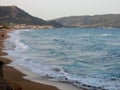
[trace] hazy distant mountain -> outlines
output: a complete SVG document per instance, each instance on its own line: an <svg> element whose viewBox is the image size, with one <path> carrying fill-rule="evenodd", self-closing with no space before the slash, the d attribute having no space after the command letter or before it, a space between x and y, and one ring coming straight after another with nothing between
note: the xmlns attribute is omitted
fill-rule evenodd
<svg viewBox="0 0 120 90"><path fill-rule="evenodd" d="M107 15L102 15L88 16L76 16L66 17L55 19L55 21L60 23L66 26L75 27L120 27L120 14L105 14Z"/></svg>
<svg viewBox="0 0 120 90"><path fill-rule="evenodd" d="M5 24L11 24L9 23L15 24L19 24L34 25L50 25L56 27L60 27L64 25L61 24L56 23L58 22L54 22L52 21L53 22L48 22L42 19L35 17L32 16L23 10L15 6L0 6L0 23Z"/></svg>

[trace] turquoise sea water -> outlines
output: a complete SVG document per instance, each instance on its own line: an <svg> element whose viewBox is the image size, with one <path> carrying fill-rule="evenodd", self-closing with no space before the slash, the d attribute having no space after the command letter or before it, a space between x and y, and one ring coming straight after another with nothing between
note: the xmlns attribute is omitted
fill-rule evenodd
<svg viewBox="0 0 120 90"><path fill-rule="evenodd" d="M120 29L109 29L89 28L91 29L83 28L63 28L59 29L52 29L30 30L17 30L13 32L9 33L11 37L7 39L5 43L7 52L8 52L9 56L10 56L14 57L14 61L11 63L17 64L40 76L49 76L50 78L54 78L58 80L58 81L62 81L67 82L79 88L80 86L85 84L86 85L95 87L100 89L116 90L120 90Z"/></svg>

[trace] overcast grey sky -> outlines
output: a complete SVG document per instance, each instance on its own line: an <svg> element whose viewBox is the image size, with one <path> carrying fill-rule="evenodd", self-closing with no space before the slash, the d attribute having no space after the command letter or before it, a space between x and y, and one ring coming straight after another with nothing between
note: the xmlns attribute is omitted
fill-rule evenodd
<svg viewBox="0 0 120 90"><path fill-rule="evenodd" d="M42 18L46 20L62 17L67 16L73 16L88 15L105 14L120 14L120 0L0 0L0 5L14 5L18 6L18 7L23 9L34 16L36 16L40 18Z"/></svg>

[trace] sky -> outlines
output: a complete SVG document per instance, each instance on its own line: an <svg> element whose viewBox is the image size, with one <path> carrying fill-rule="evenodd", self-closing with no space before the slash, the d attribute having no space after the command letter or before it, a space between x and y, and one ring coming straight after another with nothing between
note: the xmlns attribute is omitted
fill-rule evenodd
<svg viewBox="0 0 120 90"><path fill-rule="evenodd" d="M33 16L35 16L41 18L45 20L49 20L62 17L71 16L75 16L90 15L107 14L120 14L120 0L0 0L0 4L1 6L6 5L4 6L9 5L13 5L17 6L22 9L24 10Z"/></svg>

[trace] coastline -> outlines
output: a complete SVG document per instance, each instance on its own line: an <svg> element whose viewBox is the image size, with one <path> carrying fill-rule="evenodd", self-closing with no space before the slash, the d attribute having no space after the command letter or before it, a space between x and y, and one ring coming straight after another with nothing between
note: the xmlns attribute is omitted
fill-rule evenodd
<svg viewBox="0 0 120 90"><path fill-rule="evenodd" d="M13 59L9 57L6 52L2 52L4 51L4 45L3 43L6 38L8 38L10 37L6 34L10 32L8 31L6 32L4 32L4 36L7 36L3 38L1 36L0 41L0 61L4 62L4 64L5 64L3 68L4 74L4 79L8 81L11 85L11 83L16 85L22 88L22 90L86 90L83 88L77 88L73 86L66 83L60 82L53 79L54 80L50 80L48 79L52 79L47 77L42 77L35 75L32 73L17 65L13 65L11 64L12 60Z"/></svg>
<svg viewBox="0 0 120 90"><path fill-rule="evenodd" d="M4 74L4 79L8 81L10 84L13 83L21 87L22 89L23 90L59 90L59 89L53 86L43 84L30 81L31 80L27 80L23 78L23 77L26 75L22 73L16 69L12 68L14 67L8 66L6 65L8 64L12 61L8 58L1 57L2 56L6 55L8 54L2 51L3 49L4 51L4 45L3 44L4 40L9 36L7 36L7 32L8 32L10 31L6 31L4 32L0 32L0 55L0 61L4 62L5 66L4 64L3 70Z"/></svg>

